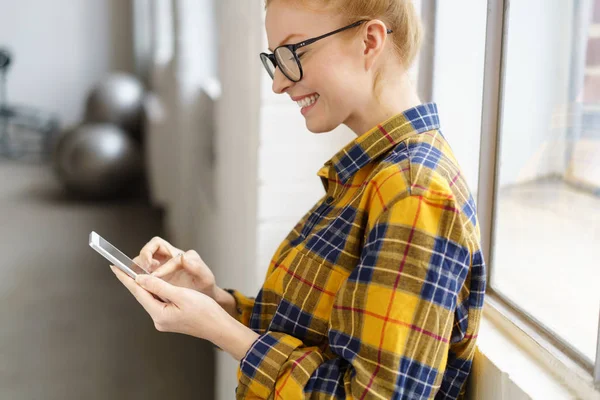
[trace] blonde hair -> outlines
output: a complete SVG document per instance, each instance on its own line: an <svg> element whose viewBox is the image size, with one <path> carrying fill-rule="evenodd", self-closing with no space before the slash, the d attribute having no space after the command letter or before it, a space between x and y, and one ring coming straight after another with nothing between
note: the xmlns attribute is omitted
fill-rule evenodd
<svg viewBox="0 0 600 400"><path fill-rule="evenodd" d="M422 28L421 21L416 11L412 0L284 0L291 3L310 7L314 10L330 10L346 17L348 24L361 20L378 19L385 23L388 29L392 29L391 37L396 52L404 68L408 70L414 63L422 42ZM274 0L265 0L266 9Z"/></svg>

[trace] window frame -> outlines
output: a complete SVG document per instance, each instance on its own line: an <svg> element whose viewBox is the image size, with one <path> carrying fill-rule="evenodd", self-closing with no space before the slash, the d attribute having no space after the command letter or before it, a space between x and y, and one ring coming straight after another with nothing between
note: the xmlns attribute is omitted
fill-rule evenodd
<svg viewBox="0 0 600 400"><path fill-rule="evenodd" d="M506 63L505 47L509 28L509 20L510 0L488 0L488 9L486 31L483 96L481 130L481 144L479 162L479 174L477 202L480 225L482 248L487 264L487 276L486 307L490 307L507 319L516 328L526 333L534 339L542 349L550 352L557 361L565 365L565 356L590 376L596 389L600 389L600 314L597 344L596 359L591 360L566 341L554 333L543 323L521 308L498 290L494 288L490 280L494 267L493 262L495 234L495 201L498 193L499 169L498 162L500 158L502 122Z"/></svg>

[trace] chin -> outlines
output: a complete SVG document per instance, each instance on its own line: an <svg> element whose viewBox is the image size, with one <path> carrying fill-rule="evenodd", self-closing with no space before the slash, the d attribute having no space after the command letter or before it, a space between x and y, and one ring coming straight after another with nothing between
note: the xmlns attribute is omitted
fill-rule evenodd
<svg viewBox="0 0 600 400"><path fill-rule="evenodd" d="M325 133L330 131L320 128L313 128L308 124L307 123L307 127L310 132L314 134L320 134Z"/></svg>
<svg viewBox="0 0 600 400"><path fill-rule="evenodd" d="M332 131L340 125L339 123L337 124L329 122L319 121L312 121L310 118L306 120L306 127L311 133L318 134L330 132Z"/></svg>

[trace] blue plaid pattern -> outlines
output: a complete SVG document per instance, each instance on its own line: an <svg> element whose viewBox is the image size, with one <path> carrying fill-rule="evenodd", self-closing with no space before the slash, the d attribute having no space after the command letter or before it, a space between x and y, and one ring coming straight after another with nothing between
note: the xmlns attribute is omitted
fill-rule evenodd
<svg viewBox="0 0 600 400"><path fill-rule="evenodd" d="M298 223L279 247L272 260L263 286L255 300L233 291L240 311L239 320L261 335L240 364L237 398L284 399L308 398L315 399L458 399L463 393L474 355L486 284L485 266L480 247L475 203L451 150L440 130L436 104L428 103L412 108L381 123L340 150L319 172L326 193Z"/></svg>

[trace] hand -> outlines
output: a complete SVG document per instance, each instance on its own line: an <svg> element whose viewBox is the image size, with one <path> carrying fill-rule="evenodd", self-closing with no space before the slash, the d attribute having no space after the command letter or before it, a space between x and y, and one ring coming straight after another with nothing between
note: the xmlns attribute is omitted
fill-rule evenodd
<svg viewBox="0 0 600 400"><path fill-rule="evenodd" d="M216 300L218 288L216 284L214 275L207 265L203 261L196 251L190 250L178 256L170 259L153 271L151 275L165 280L173 285L192 289L200 292Z"/></svg>
<svg viewBox="0 0 600 400"><path fill-rule="evenodd" d="M174 286L158 278L148 275L138 275L135 281L112 265L111 268L117 277L127 288L150 315L157 330L163 332L171 332L185 334L208 340L228 352L238 361L242 359L254 342L258 339L259 335L240 323L232 317L212 299L205 295L194 290ZM156 299L153 294L166 300L170 303L165 303Z"/></svg>
<svg viewBox="0 0 600 400"><path fill-rule="evenodd" d="M159 237L154 237L142 248L139 255L132 260L146 271L152 272L169 260L184 252L182 250L172 245L167 241Z"/></svg>
<svg viewBox="0 0 600 400"><path fill-rule="evenodd" d="M117 277L135 297L151 317L157 330L163 332L172 332L186 334L209 340L213 339L216 333L219 320L228 315L214 300L203 294L193 290L174 286L160 279L147 275L138 275L135 281L112 265L111 268ZM162 302L151 294L164 298L168 303Z"/></svg>
<svg viewBox="0 0 600 400"><path fill-rule="evenodd" d="M198 254L192 250L185 253L160 237L155 237L144 246L137 257L133 261L157 277L177 286L196 290L212 298L231 315L235 317L238 316L236 302L232 295L217 286L214 275Z"/></svg>

